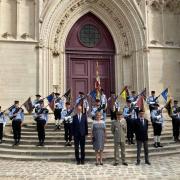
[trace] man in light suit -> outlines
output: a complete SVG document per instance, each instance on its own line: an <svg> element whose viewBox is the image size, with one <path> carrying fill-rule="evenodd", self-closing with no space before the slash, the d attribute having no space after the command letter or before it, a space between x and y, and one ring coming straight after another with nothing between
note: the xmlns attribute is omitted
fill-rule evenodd
<svg viewBox="0 0 180 180"><path fill-rule="evenodd" d="M86 137L88 134L88 128L87 115L82 113L82 107L83 106L79 105L77 107L77 114L73 116L72 129L72 134L74 138L75 153L75 157L77 162L77 165L82 164L84 164L85 156L85 141ZM81 159L79 156L79 147L80 145L81 153Z"/></svg>

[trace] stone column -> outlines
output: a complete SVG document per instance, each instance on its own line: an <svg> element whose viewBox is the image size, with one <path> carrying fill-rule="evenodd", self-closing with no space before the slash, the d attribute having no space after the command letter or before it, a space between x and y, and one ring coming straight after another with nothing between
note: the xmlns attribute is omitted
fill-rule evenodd
<svg viewBox="0 0 180 180"><path fill-rule="evenodd" d="M17 3L16 8L16 39L19 39L20 35L20 24L19 20L20 16L20 4L21 0L16 0L16 5Z"/></svg>

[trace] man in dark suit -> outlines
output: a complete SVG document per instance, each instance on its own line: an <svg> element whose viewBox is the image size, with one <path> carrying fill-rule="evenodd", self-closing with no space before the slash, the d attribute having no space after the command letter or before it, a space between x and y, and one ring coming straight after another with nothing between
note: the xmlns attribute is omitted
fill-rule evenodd
<svg viewBox="0 0 180 180"><path fill-rule="evenodd" d="M145 162L145 164L151 165L150 161L149 163L148 148L148 120L144 118L144 113L145 113L142 109L139 113L139 118L135 121L134 125L135 135L136 133L137 149L137 161L136 165L140 165L140 156L142 144L144 146Z"/></svg>
<svg viewBox="0 0 180 180"><path fill-rule="evenodd" d="M86 137L88 134L88 130L87 115L82 113L82 107L83 106L79 105L77 107L77 114L73 116L72 129L72 134L74 138L75 152L75 156L77 163L77 165L82 164L84 164L85 156L85 141ZM79 156L79 145L81 149L81 159Z"/></svg>

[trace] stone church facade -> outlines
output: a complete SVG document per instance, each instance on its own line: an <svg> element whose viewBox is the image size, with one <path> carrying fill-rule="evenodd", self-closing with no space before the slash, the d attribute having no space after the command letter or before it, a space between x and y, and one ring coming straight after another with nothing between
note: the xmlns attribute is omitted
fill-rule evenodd
<svg viewBox="0 0 180 180"><path fill-rule="evenodd" d="M170 93L176 98L180 98L180 84L179 80L180 74L180 0L0 0L0 89L0 102L2 106L6 107L11 104L13 100L18 99L23 103L28 97L39 93L46 97L50 92L58 90L62 95L68 88L72 88L74 97L80 89L87 93L93 86L95 76L96 62L99 62L100 74L102 81L102 85L108 95L112 91L120 92L123 86L127 85L131 89L139 91L146 87L148 91L155 90L159 93L166 87L170 87Z"/></svg>

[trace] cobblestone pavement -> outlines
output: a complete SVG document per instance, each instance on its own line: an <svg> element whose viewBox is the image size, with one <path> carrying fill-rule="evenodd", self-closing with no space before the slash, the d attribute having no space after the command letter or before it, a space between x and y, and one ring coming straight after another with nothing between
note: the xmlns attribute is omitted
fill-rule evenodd
<svg viewBox="0 0 180 180"><path fill-rule="evenodd" d="M137 180L135 179L141 180L145 179L150 180L155 180L155 179L159 180L163 179L163 180L167 179L172 180L180 180L180 155L173 155L175 156L163 157L155 157L151 159L151 166L146 165L142 162L140 166L136 166L133 161L129 162L129 166L127 167L121 165L114 167L110 161L104 162L104 166L100 166L96 167L93 162L86 162L86 164L77 166L74 162L56 162L38 161L40 162L34 161L20 161L0 160L0 180L8 180L13 179L20 180L25 179L30 180L40 180L38 179L49 180L63 179L70 180L77 180L75 179L82 180L84 179L89 180L95 179L112 180L118 180L122 179L131 180Z"/></svg>

